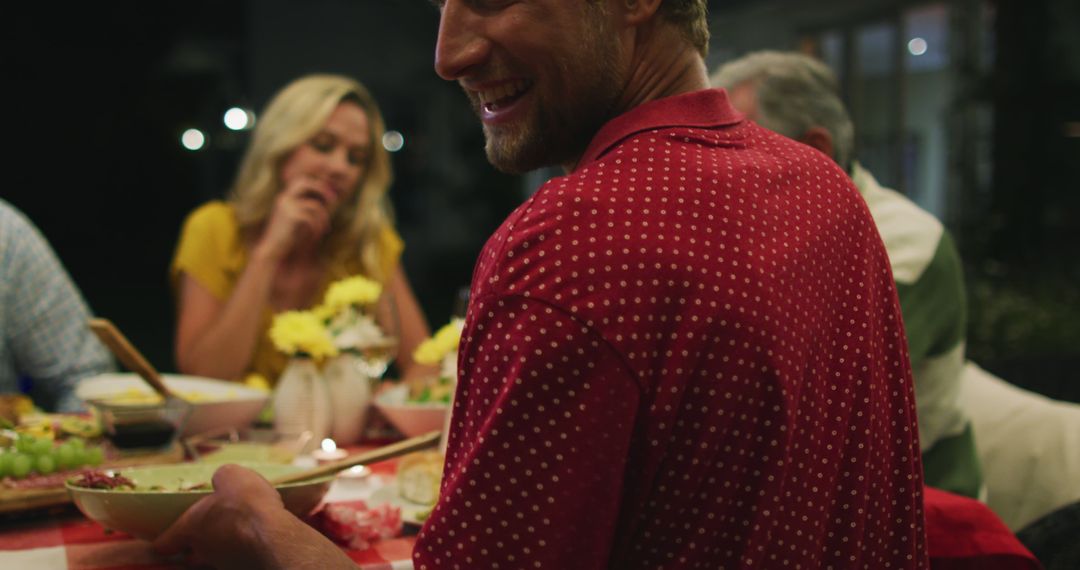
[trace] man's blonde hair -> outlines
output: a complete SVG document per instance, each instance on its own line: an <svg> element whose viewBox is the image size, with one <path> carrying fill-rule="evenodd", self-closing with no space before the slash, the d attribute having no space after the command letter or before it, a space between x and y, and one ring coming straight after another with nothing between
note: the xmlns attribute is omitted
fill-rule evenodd
<svg viewBox="0 0 1080 570"><path fill-rule="evenodd" d="M703 57L707 55L710 35L707 16L707 0L663 0L658 11L664 18L677 26L685 37L699 52Z"/></svg>
<svg viewBox="0 0 1080 570"><path fill-rule="evenodd" d="M295 149L304 144L319 132L338 105L344 102L355 103L363 109L367 117L370 144L361 178L349 202L343 203L333 216L330 233L321 253L329 258L357 256L366 275L379 280L388 279L381 262L384 257L382 234L392 223L386 195L392 179L389 155L382 145L385 124L376 102L363 85L349 77L327 74L314 74L297 79L278 92L267 106L254 131L251 143L245 153L229 196L243 234L249 237L260 232L272 212L276 196L283 186L280 174L282 165Z"/></svg>

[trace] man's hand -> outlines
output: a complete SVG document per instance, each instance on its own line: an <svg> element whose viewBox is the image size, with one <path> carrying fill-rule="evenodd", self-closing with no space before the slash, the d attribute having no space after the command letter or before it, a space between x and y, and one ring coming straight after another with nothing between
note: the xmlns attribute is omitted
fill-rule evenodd
<svg viewBox="0 0 1080 570"><path fill-rule="evenodd" d="M234 465L223 465L213 476L214 493L196 503L154 542L154 548L161 554L189 553L195 563L212 565L217 568L355 568L351 561L330 541L285 510L279 494L266 480L253 471Z"/></svg>
<svg viewBox="0 0 1080 570"><path fill-rule="evenodd" d="M164 555L190 550L196 560L224 567L253 566L258 556L259 526L273 523L273 517L288 517L278 493L266 480L252 471L233 465L225 465L218 469L213 476L214 493L198 502L189 509L155 541L154 548Z"/></svg>

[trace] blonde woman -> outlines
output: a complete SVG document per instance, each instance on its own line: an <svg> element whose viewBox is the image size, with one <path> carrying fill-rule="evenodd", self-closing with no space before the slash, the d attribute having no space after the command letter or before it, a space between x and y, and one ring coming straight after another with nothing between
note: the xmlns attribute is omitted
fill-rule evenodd
<svg viewBox="0 0 1080 570"><path fill-rule="evenodd" d="M294 81L274 96L260 119L227 201L208 202L188 215L170 271L179 306L175 348L178 368L183 373L235 380L255 371L275 383L287 361L266 338L273 313L318 305L329 283L359 273L383 283L385 292L376 317L400 339L397 362L406 379L431 372L411 361L412 350L430 333L399 261L403 243L391 224L386 195L392 177L389 158L381 143L385 127L376 102L360 83L339 75L311 75Z"/></svg>

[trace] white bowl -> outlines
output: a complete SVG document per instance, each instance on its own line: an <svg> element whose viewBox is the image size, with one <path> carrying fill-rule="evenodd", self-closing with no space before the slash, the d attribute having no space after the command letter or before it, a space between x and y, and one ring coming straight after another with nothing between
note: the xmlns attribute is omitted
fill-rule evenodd
<svg viewBox="0 0 1080 570"><path fill-rule="evenodd" d="M191 505L212 492L211 490L169 491L94 489L75 486L67 482L66 487L76 505L83 514L108 529L123 532L140 539L153 540L176 521ZM209 482L219 464L189 463L114 470L141 487L156 485L175 486L179 480L189 484ZM277 486L287 510L302 518L319 505L334 479L332 475L316 479ZM297 466L264 463L239 463L271 479L303 468Z"/></svg>
<svg viewBox="0 0 1080 570"><path fill-rule="evenodd" d="M407 401L408 388L402 385L383 390L374 399L374 406L400 431L408 438L443 429L449 409L449 404L440 402L431 402L419 403Z"/></svg>
<svg viewBox="0 0 1080 570"><path fill-rule="evenodd" d="M182 397L186 394L200 396L192 405L192 409L180 435L184 437L227 428L243 428L251 425L268 402L269 394L250 388L239 383L185 375L163 374L162 379L173 392ZM137 374L125 373L111 373L100 375L80 381L75 394L82 400L103 406L116 407L120 405L108 402L110 398L137 392L151 396L155 393ZM157 404L129 404L133 407L143 406L152 407Z"/></svg>

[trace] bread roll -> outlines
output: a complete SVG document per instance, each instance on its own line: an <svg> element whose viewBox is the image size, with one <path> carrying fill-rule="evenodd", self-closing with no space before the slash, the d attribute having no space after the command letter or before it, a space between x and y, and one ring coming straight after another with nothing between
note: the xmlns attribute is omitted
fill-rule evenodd
<svg viewBox="0 0 1080 570"><path fill-rule="evenodd" d="M399 495L408 501L419 504L434 505L438 499L444 456L436 451L413 453L402 458L399 463L396 477Z"/></svg>

